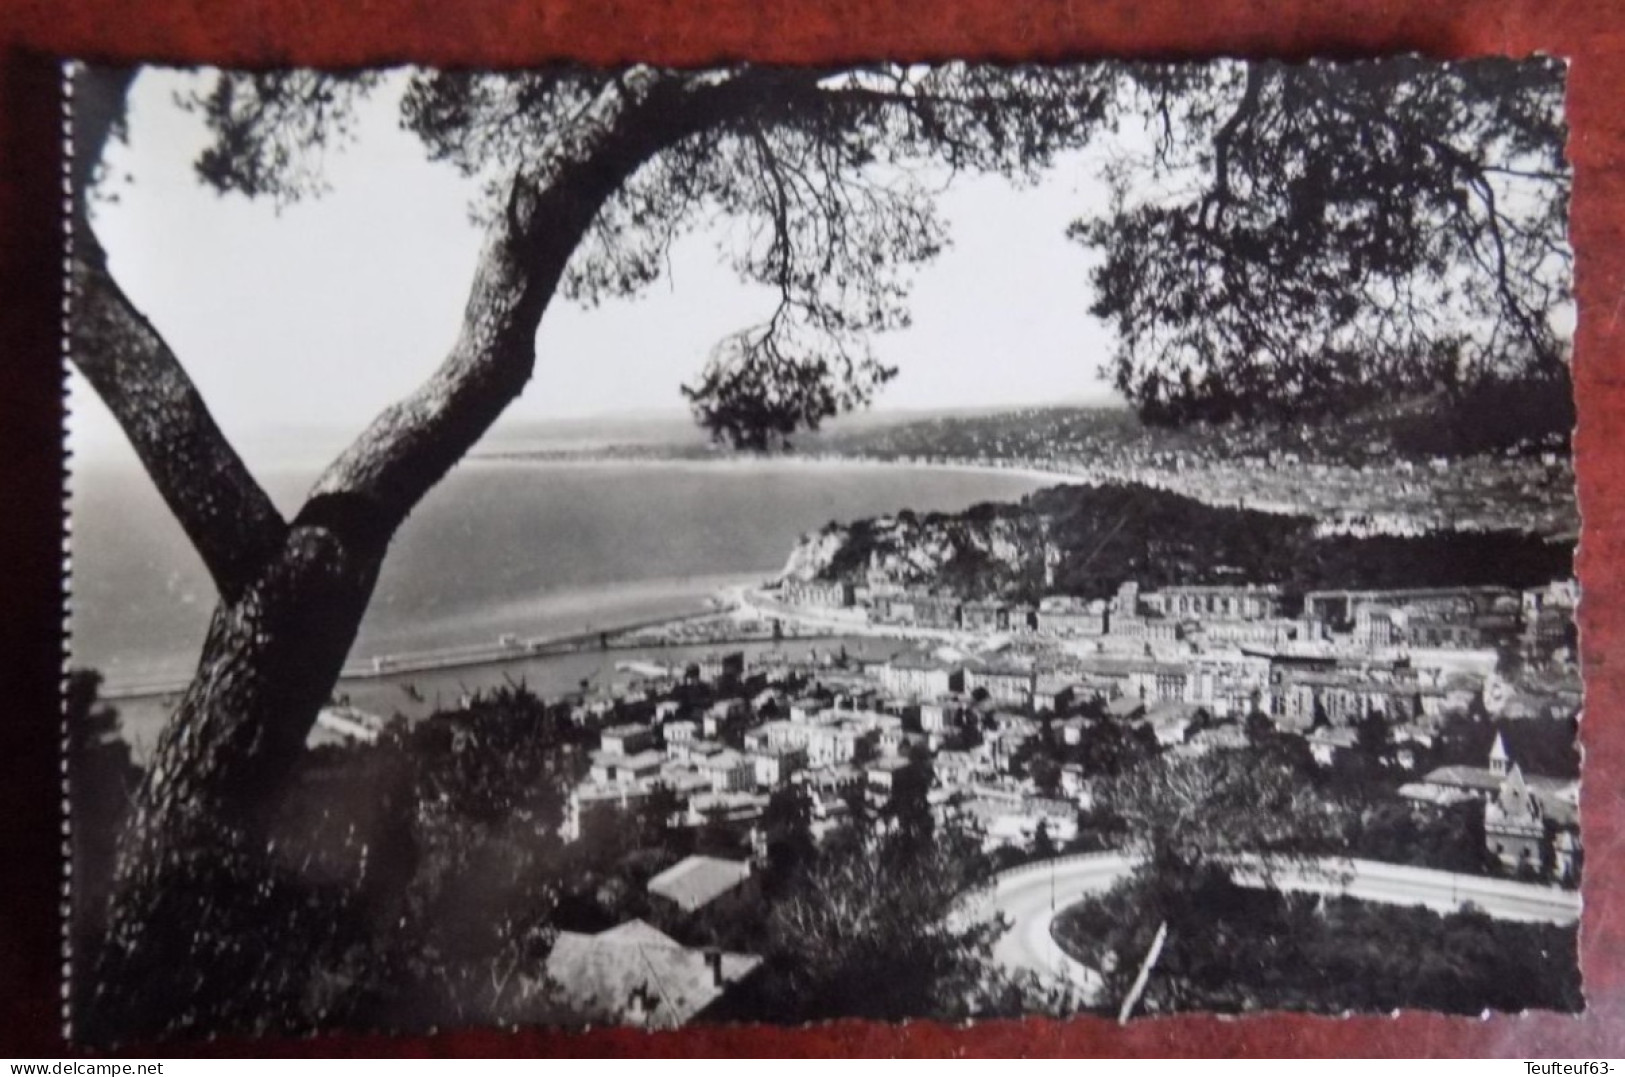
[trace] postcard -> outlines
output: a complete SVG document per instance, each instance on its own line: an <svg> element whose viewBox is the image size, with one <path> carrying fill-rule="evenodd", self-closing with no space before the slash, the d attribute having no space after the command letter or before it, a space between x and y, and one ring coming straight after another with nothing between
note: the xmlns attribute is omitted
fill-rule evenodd
<svg viewBox="0 0 1625 1077"><path fill-rule="evenodd" d="M1577 603L1565 64L1551 59L1398 59L1376 61L555 68L496 71L68 67L71 667L66 698L71 836L70 1038L90 1045L337 1030L884 1020L1181 1013L1581 1010Z"/></svg>

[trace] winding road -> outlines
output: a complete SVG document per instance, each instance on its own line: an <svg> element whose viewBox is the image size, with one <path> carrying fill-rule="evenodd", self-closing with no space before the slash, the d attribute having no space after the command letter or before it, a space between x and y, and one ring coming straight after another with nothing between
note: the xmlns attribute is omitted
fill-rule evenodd
<svg viewBox="0 0 1625 1077"><path fill-rule="evenodd" d="M993 959L1008 970L1036 972L1042 979L1067 984L1090 998L1102 981L1097 971L1067 955L1053 940L1050 926L1056 913L1092 894L1103 892L1131 873L1138 862L1138 857L1114 852L1060 858L1026 865L1000 873L993 886L988 914L1001 914L1011 927L994 943Z"/></svg>
<svg viewBox="0 0 1625 1077"><path fill-rule="evenodd" d="M992 885L975 896L966 912L986 917L1002 915L1010 926L994 945L994 959L1010 970L1034 972L1045 980L1069 985L1088 995L1101 983L1097 972L1065 954L1054 941L1049 928L1056 913L1090 895L1105 891L1132 872L1139 858L1119 851L1069 856L1025 865L999 874ZM1373 861L1330 858L1276 868L1272 882L1280 890L1345 896L1393 905L1422 906L1446 914L1471 905L1498 919L1559 924L1575 923L1580 916L1580 895L1573 890ZM1243 861L1236 866L1235 879L1243 885L1263 885L1264 876L1255 862Z"/></svg>

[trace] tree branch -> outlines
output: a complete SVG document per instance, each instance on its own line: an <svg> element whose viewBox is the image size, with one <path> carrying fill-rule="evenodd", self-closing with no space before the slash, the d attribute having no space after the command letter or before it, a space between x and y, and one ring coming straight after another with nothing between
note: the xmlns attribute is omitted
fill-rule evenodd
<svg viewBox="0 0 1625 1077"><path fill-rule="evenodd" d="M1262 68L1258 62L1246 64L1246 80L1243 95L1232 113L1214 136L1214 187L1202 201L1198 215L1198 225L1204 229L1211 228L1216 231L1220 226L1225 208L1232 199L1230 176L1230 156L1232 143L1241 126L1251 120L1258 110L1263 81ZM1210 205L1214 210L1213 225L1206 224Z"/></svg>
<svg viewBox="0 0 1625 1077"><path fill-rule="evenodd" d="M82 67L74 76L75 138L73 227L71 241L72 305L70 359L112 412L159 491L198 552L222 597L230 602L251 583L284 536L286 524L220 430L186 372L159 333L135 307L106 270L105 255L89 223L88 196L106 142L124 114L125 96L134 73L128 71L94 72Z"/></svg>
<svg viewBox="0 0 1625 1077"><path fill-rule="evenodd" d="M1478 240L1471 227L1472 221L1459 216L1456 223L1470 256L1492 278L1501 301L1502 314L1511 316L1524 340L1545 363L1560 362L1542 331L1535 316L1516 293L1511 280L1512 267L1502 226L1510 223L1501 211L1489 173L1497 173L1566 185L1566 177L1544 172L1521 172L1515 169L1492 167L1468 154L1444 138L1423 134L1419 140L1451 166L1462 183L1476 194L1484 209L1483 226L1494 252L1494 265L1486 264L1478 252ZM1370 122L1388 127L1398 139L1410 133L1393 116L1377 110L1362 107L1360 111Z"/></svg>
<svg viewBox="0 0 1625 1077"><path fill-rule="evenodd" d="M750 72L724 82L691 88L675 81L659 84L618 118L602 139L540 187L521 172L512 180L506 211L494 221L465 310L462 329L450 355L423 386L385 411L329 467L312 491L312 502L341 497L367 518L367 526L387 536L482 436L528 383L534 368L536 331L570 258L603 205L641 167L663 150L716 124L768 106L802 103L818 93L812 73Z"/></svg>

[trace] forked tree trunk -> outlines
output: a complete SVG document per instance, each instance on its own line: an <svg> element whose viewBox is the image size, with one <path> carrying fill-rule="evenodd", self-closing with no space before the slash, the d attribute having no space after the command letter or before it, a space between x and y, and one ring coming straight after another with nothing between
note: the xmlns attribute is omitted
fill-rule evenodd
<svg viewBox="0 0 1625 1077"><path fill-rule="evenodd" d="M307 928L320 935L328 909L277 857L267 832L318 713L331 694L371 596L389 541L420 499L462 458L531 379L537 328L573 254L606 200L660 150L777 95L785 106L817 107L816 75L771 75L686 87L678 80L654 85L539 182L517 174L481 257L456 346L421 388L382 413L322 475L296 519L286 524L219 431L177 358L110 276L90 225L86 199L105 142L123 114L130 73L81 71L75 80L73 360L118 421L210 571L220 595L194 678L162 735L120 854L108 932L89 992L75 992L96 1040L149 1038L169 1033L274 1028L310 1019L299 998L311 973L296 945Z"/></svg>
<svg viewBox="0 0 1625 1077"><path fill-rule="evenodd" d="M614 187L568 187L517 201L486 247L466 310L462 337L440 370L421 390L384 413L323 475L297 518L279 528L283 537L249 579L225 579L193 680L162 734L119 856L108 936L100 954L88 1015L96 1038L277 1026L299 1020L300 954L293 949L311 897L270 846L268 828L320 709L329 699L371 597L390 539L418 499L462 457L530 379L537 323L594 208ZM193 509L184 487L177 494L182 514Z"/></svg>
<svg viewBox="0 0 1625 1077"><path fill-rule="evenodd" d="M420 391L386 412L325 473L299 515L281 529L282 539L247 580L224 581L195 674L160 740L120 852L110 918L86 1015L95 1038L142 1037L221 1028L273 1028L299 1022L303 967L297 944L310 916L320 916L292 867L279 863L268 829L320 709L329 700L371 597L390 539L422 494L450 470L530 378L537 322L580 235L580 198L557 195L524 206L525 235L516 238L512 222L498 227L484 254L465 316L463 336L442 368ZM553 213L560 198L569 211L560 218Z"/></svg>
<svg viewBox="0 0 1625 1077"><path fill-rule="evenodd" d="M544 188L519 175L482 254L456 346L424 386L380 415L323 474L297 518L285 524L219 432L175 356L109 277L81 200L75 240L74 360L115 415L212 573L220 595L194 678L162 735L119 857L109 929L82 1012L96 1040L146 1038L178 1032L274 1028L309 1019L298 998L309 972L296 945L306 927L320 934L327 909L277 858L266 831L318 713L332 692L371 595L390 539L423 495L459 461L531 379L538 325L574 252L603 203L651 156L751 99L750 89L727 86L689 97L657 91L622 115L580 159L555 171ZM129 82L106 79L102 109L85 92L75 134L97 156Z"/></svg>

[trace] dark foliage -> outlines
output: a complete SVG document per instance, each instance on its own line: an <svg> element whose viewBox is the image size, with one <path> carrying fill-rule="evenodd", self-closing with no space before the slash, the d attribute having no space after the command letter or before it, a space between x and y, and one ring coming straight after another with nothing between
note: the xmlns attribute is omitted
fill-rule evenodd
<svg viewBox="0 0 1625 1077"><path fill-rule="evenodd" d="M1394 450L1405 458L1456 457L1536 447L1567 451L1577 419L1572 385L1565 373L1545 379L1515 379L1477 383L1426 402L1421 406L1395 412L1385 425Z"/></svg>
<svg viewBox="0 0 1625 1077"><path fill-rule="evenodd" d="M934 780L934 773L929 754L922 751L917 752L902 769L894 772L890 794L880 813L881 818L898 828L899 832L916 841L928 841L935 831L933 815L927 798Z"/></svg>
<svg viewBox="0 0 1625 1077"><path fill-rule="evenodd" d="M72 859L73 911L71 934L76 970L94 967L101 937L107 926L108 902L113 890L114 865L118 839L128 817L130 804L141 782L141 770L132 763L130 747L117 736L119 721L117 710L97 698L103 678L95 671L77 669L70 671L65 688L64 719L68 733L68 769Z"/></svg>
<svg viewBox="0 0 1625 1077"><path fill-rule="evenodd" d="M1318 783L1316 774L1273 752L1250 747L1241 749L1217 750L1193 756L1169 754L1148 759L1097 787L1096 810L1114 816L1125 832L1125 847L1143 851L1154 865L1188 872L1205 863L1228 856L1246 855L1264 858L1264 867L1343 851L1349 820L1347 806Z"/></svg>
<svg viewBox="0 0 1625 1077"><path fill-rule="evenodd" d="M1061 486L1038 491L1017 504L981 504L957 515L898 516L896 523L863 519L847 527L847 539L828 563L827 576L860 580L873 557L924 537L945 540L954 553L929 581L971 598L991 594L1030 602L1050 592L1106 599L1126 580L1137 580L1145 590L1178 584L1276 583L1295 593L1319 589L1419 587L1469 585L1537 586L1572 574L1572 548L1534 535L1509 532L1442 532L1416 536L1316 536L1310 519L1213 506L1171 493L1141 486ZM988 537L995 532L1017 545L1021 559L1015 563L990 559Z"/></svg>
<svg viewBox="0 0 1625 1077"><path fill-rule="evenodd" d="M149 947L122 956L123 977L98 977L83 994L75 1032L82 1042L116 1044L130 1036L262 1035L301 1032L356 1020L361 986L374 979L370 926L359 891L360 861L350 860L346 877L336 879L324 872L308 877L304 858L249 842L226 830L188 836L188 860L171 866L162 888L145 883L120 891L120 899L138 903L151 918ZM184 964L167 960L171 953L185 953Z"/></svg>
<svg viewBox="0 0 1625 1077"><path fill-rule="evenodd" d="M1406 58L1356 65L1253 63L1181 69L1134 65L1126 70L1124 95L1139 105L1152 146L1143 159L1114 166L1114 212L1075 224L1072 236L1105 255L1093 274L1093 312L1113 322L1119 343L1108 372L1149 421L1169 423L1325 413L1412 393L1520 379L1563 380L1568 346L1552 317L1569 296L1570 253L1565 234L1569 181L1561 116L1564 70L1561 62L1485 60L1444 66Z"/></svg>
<svg viewBox="0 0 1625 1077"><path fill-rule="evenodd" d="M946 239L931 198L940 175L973 170L1027 178L1104 125L1144 127L1150 151L1117 155L1106 174L1119 195L1110 213L1077 222L1072 235L1106 255L1094 275L1094 310L1118 329L1113 379L1151 421L1185 421L1337 410L1413 392L1454 392L1521 379L1562 380L1566 347L1550 318L1569 293L1561 65L1553 61L1434 64L1407 59L1368 64L1040 67L866 65L843 70L734 67L702 72L564 67L522 73L415 72L400 105L402 121L430 154L485 182L479 216L504 213L510 176L542 189L612 142L617 129L656 115L685 132L619 188L594 220L562 284L567 295L587 302L641 291L662 274L672 242L710 215L737 223L723 249L738 273L779 296L771 317L720 342L700 378L685 390L697 416L717 437L760 448L864 403L895 374L868 351L867 334L906 325L907 270L936 256ZM216 136L197 161L200 178L217 188L285 202L322 191L322 157L350 139L354 103L379 84L376 74L224 73L188 100Z"/></svg>
<svg viewBox="0 0 1625 1077"><path fill-rule="evenodd" d="M377 73L333 73L291 69L220 76L206 92L197 92L182 100L183 106L201 115L216 138L196 158L195 167L199 180L221 192L232 191L251 198L268 197L280 206L326 191L322 161L326 153L354 141L353 112L356 103L381 82Z"/></svg>
<svg viewBox="0 0 1625 1077"><path fill-rule="evenodd" d="M1573 576L1573 546L1533 535L1503 532L1437 532L1419 536L1326 537L1305 542L1296 553L1290 574L1282 581L1295 591L1325 588L1395 588L1449 586L1503 586L1513 588L1532 587Z"/></svg>
<svg viewBox="0 0 1625 1077"><path fill-rule="evenodd" d="M563 296L588 304L639 293L666 272L672 243L708 221L730 224L720 253L743 280L769 288L777 300L769 317L719 340L699 377L682 389L698 420L718 441L764 449L866 402L896 374L870 352L870 335L906 326L909 272L938 255L947 239L933 202L943 176L962 170L1026 178L1087 138L1100 120L1110 78L1100 68L870 65L841 69L735 66L699 71L635 67L618 70L565 66L522 72L416 71L410 76L400 107L401 125L421 140L428 154L483 182L475 216L490 221L512 211L516 191L544 191L579 180L582 166L618 152L628 132L665 131L659 151L610 193L575 250L560 284ZM348 140L355 102L381 84L376 74L224 72L189 100L216 136L197 161L198 176L215 188L284 202L322 192L324 153Z"/></svg>

